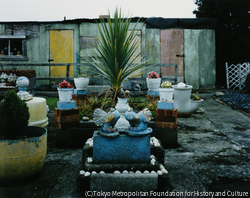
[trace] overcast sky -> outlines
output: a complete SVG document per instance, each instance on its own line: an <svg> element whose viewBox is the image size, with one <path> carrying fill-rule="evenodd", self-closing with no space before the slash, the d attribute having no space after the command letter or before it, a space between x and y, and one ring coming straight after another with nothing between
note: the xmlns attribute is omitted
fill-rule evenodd
<svg viewBox="0 0 250 198"><path fill-rule="evenodd" d="M60 21L64 19L65 15L67 19L86 18L97 18L101 15L106 15L110 9L112 15L116 7L121 8L123 14L124 12L125 17L153 17L176 18L195 18L195 15L192 14L193 10L198 7L194 4L194 0L0 0L0 21Z"/></svg>

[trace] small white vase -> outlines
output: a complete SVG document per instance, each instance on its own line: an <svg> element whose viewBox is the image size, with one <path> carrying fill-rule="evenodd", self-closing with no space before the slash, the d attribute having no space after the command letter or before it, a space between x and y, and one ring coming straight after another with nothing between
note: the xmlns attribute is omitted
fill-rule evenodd
<svg viewBox="0 0 250 198"><path fill-rule="evenodd" d="M77 90L86 90L89 83L89 78L79 77L81 78L74 78L74 82Z"/></svg>
<svg viewBox="0 0 250 198"><path fill-rule="evenodd" d="M72 96L74 91L74 88L59 88L58 86L57 90L58 89L59 100L62 102L70 102L72 100Z"/></svg>
<svg viewBox="0 0 250 198"><path fill-rule="evenodd" d="M169 102L173 100L173 98L174 88L159 88L160 101L169 101Z"/></svg>
<svg viewBox="0 0 250 198"><path fill-rule="evenodd" d="M158 91L161 83L161 78L147 78L146 81L147 79L147 84L148 90L153 91Z"/></svg>

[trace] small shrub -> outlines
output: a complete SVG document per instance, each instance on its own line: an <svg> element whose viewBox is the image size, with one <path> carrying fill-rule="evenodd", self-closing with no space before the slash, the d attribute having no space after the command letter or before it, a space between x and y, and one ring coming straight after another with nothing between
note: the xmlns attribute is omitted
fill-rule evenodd
<svg viewBox="0 0 250 198"><path fill-rule="evenodd" d="M26 102L21 100L14 90L10 91L7 91L5 95L5 99L0 102L0 121L1 119L0 126L0 135L6 137L4 138L12 139L16 139L18 135L19 135L24 131L28 124L29 116L30 118L28 106L27 106Z"/></svg>
<svg viewBox="0 0 250 198"><path fill-rule="evenodd" d="M246 86L246 93L250 94L250 72L249 72L246 78L245 84Z"/></svg>

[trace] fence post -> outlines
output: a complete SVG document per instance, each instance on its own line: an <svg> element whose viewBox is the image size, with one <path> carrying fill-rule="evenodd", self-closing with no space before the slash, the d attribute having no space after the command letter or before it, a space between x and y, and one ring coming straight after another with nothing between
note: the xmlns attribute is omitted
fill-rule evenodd
<svg viewBox="0 0 250 198"><path fill-rule="evenodd" d="M67 67L66 78L68 82L70 69L70 64L67 64Z"/></svg>
<svg viewBox="0 0 250 198"><path fill-rule="evenodd" d="M242 89L241 84L241 71L242 65L240 64L238 64L239 66L238 70L239 68L239 77L238 75L239 81L239 90L241 90Z"/></svg>
<svg viewBox="0 0 250 198"><path fill-rule="evenodd" d="M229 89L229 85L228 72L228 62L226 62L226 79L227 85L227 89Z"/></svg>

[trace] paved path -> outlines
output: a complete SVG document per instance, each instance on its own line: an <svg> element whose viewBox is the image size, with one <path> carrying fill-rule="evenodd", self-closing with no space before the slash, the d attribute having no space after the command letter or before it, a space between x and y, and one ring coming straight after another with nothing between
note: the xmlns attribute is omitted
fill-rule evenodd
<svg viewBox="0 0 250 198"><path fill-rule="evenodd" d="M206 111L202 114L192 114L190 118L178 118L178 140L180 147L175 149L165 149L165 164L170 176L170 180L174 191L184 191L195 192L208 192L212 191L217 192L232 191L249 192L250 190L250 117L249 117L238 111L232 109L226 105L221 104L213 99L214 92L207 94L200 94L204 101L201 108Z"/></svg>
<svg viewBox="0 0 250 198"><path fill-rule="evenodd" d="M213 96L215 92L200 94L204 101L201 108L205 111L203 114L192 114L190 118L178 118L178 138L179 148L165 149L165 166L169 173L172 190L187 196L208 195L210 197L221 194L226 196L235 195L238 193L248 192L249 197L250 191L250 118L244 114L214 100ZM81 165L82 149L64 149L56 148L54 144L55 136L51 127L49 132L48 147L48 153L46 162L40 176L36 181L22 187L4 188L0 188L0 197L33 197L47 197L52 198L79 197L76 191L76 179L81 169Z"/></svg>

